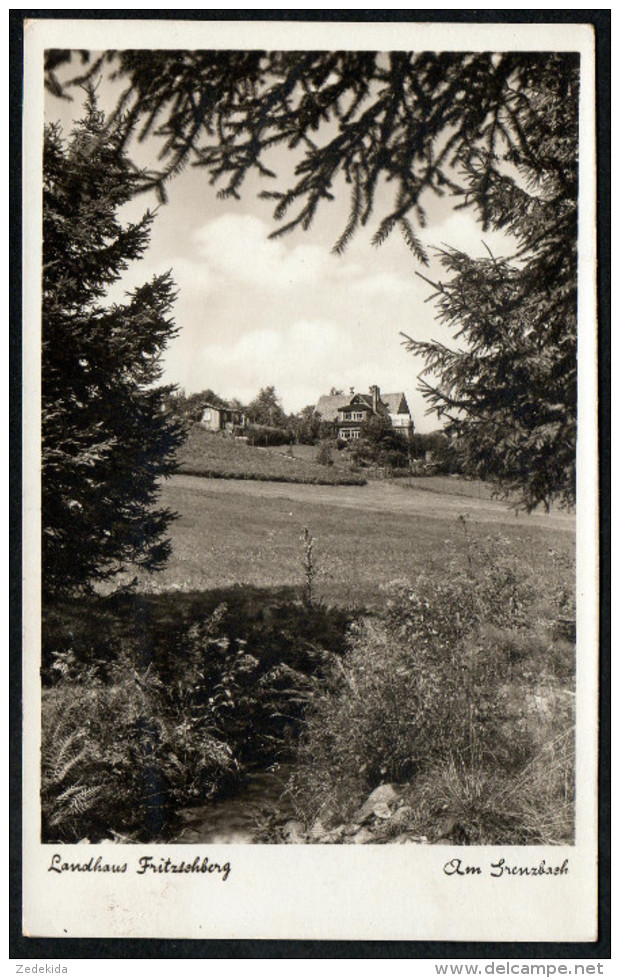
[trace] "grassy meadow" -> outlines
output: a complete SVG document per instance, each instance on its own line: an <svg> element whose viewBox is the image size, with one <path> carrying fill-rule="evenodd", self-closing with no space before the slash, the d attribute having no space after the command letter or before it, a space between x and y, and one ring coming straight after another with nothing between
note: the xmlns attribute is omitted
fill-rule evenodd
<svg viewBox="0 0 620 978"><path fill-rule="evenodd" d="M171 528L173 551L168 567L156 575L138 575L141 590L157 593L172 590L199 591L245 584L265 589L303 584L302 537L305 526L313 536L317 594L326 602L355 607L382 604L382 588L390 582L415 579L422 571L442 578L453 564L463 566L472 543L492 546L499 539L517 558L526 560L533 570L545 576L571 558L574 547L574 518L564 513L517 515L501 501L478 498L479 485L458 480L458 484L469 496L438 492L440 481L449 491L457 488L457 479L376 480L363 487L330 487L204 479L178 474L163 485L161 501L180 515Z"/></svg>

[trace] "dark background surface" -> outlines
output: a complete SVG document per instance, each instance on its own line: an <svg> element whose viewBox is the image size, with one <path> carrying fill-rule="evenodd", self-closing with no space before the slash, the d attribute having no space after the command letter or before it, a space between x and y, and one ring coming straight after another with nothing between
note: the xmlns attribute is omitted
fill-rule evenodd
<svg viewBox="0 0 620 978"><path fill-rule="evenodd" d="M9 11L10 53L9 101L10 105L10 332L10 546L9 569L10 591L10 886L9 957L19 959L38 959L46 963L67 959L112 958L172 959L195 958L344 958L348 959L385 958L539 958L608 959L611 955L610 891L611 887L610 834L610 510L611 462L610 213L611 10L556 10L278 11L224 11L219 14L205 11L119 10L58 11L31 9ZM21 495L22 328L21 285L22 168L23 26L26 19L119 19L360 22L533 23L592 24L596 38L598 281L599 355L600 594L600 696L599 825L599 940L593 943L506 943L407 941L274 941L26 938L21 933L21 781L22 663L21 636Z"/></svg>

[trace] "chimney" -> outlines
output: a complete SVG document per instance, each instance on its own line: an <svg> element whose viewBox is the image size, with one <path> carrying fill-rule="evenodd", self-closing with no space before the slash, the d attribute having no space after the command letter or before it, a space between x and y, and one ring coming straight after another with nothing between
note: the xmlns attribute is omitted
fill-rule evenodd
<svg viewBox="0 0 620 978"><path fill-rule="evenodd" d="M380 391L378 385L374 385L369 388L369 391L372 396L372 405L373 413L377 413L377 404L380 399Z"/></svg>

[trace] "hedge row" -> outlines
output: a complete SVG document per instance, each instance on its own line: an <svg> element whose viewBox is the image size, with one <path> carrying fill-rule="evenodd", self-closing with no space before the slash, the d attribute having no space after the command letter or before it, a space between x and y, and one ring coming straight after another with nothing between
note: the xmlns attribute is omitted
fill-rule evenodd
<svg viewBox="0 0 620 978"><path fill-rule="evenodd" d="M206 468L196 469L188 465L181 464L178 470L180 474L190 475L204 478L223 479L232 479L248 481L278 482L285 483L338 486L362 486L367 484L367 480L363 476L351 475L334 475L333 477L271 474L256 472L245 472L216 470Z"/></svg>

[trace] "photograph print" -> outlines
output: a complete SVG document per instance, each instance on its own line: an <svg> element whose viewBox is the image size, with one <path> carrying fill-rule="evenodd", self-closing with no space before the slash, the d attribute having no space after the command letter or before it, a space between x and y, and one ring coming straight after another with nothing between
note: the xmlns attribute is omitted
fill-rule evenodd
<svg viewBox="0 0 620 978"><path fill-rule="evenodd" d="M46 844L182 844L568 846L575 842L576 499L579 103L580 55L572 51L46 49L43 153L41 383L41 841Z"/></svg>
<svg viewBox="0 0 620 978"><path fill-rule="evenodd" d="M137 18L27 20L24 24L24 680L23 931L36 937L591 942L597 934L597 735L598 673L596 212L593 36L586 24L368 24L192 21Z"/></svg>

